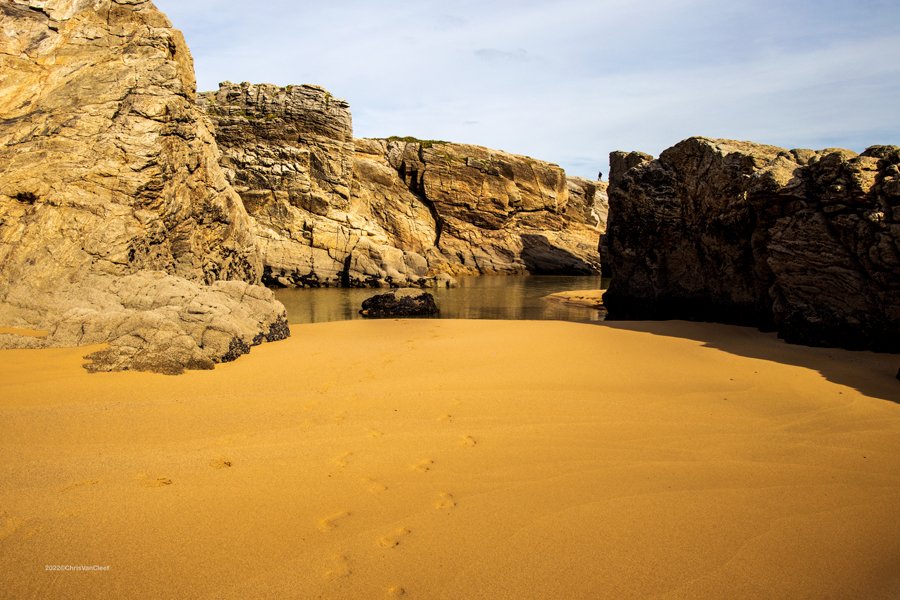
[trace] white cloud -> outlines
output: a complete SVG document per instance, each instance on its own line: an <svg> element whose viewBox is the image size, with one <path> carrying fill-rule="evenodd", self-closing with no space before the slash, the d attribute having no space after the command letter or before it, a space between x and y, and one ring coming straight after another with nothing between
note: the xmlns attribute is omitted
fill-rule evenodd
<svg viewBox="0 0 900 600"><path fill-rule="evenodd" d="M481 144L557 162L576 174L592 177L605 168L609 150L639 149L655 153L691 135L741 138L787 146L847 146L857 150L874 143L900 143L900 131L895 114L900 92L900 3L887 0L810 0L738 2L701 0L564 0L558 2L518 0L397 3L384 1L334 0L328 3L269 0L264 9L239 0L156 0L184 32L195 56L201 89L213 89L220 80L319 84L350 102L358 136L406 135Z"/></svg>

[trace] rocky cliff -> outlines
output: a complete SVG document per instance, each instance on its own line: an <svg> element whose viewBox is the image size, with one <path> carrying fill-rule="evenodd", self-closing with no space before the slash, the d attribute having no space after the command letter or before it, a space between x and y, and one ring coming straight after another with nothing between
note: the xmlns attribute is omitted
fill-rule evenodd
<svg viewBox="0 0 900 600"><path fill-rule="evenodd" d="M616 157L611 178L606 261L613 279L604 299L610 318L681 318L746 323L777 330L788 342L900 351L900 148L876 146L859 155L846 150L789 150L746 142L690 138L663 152L657 160L636 155Z"/></svg>
<svg viewBox="0 0 900 600"><path fill-rule="evenodd" d="M474 146L407 139L353 140L349 106L317 86L277 86L226 83L216 92L201 94L200 103L213 120L216 138L223 153L222 163L254 221L257 241L263 256L266 283L278 285L423 285L439 275L513 273L590 273L598 271L597 243L606 212L604 184L567 177L560 167L525 157Z"/></svg>
<svg viewBox="0 0 900 600"><path fill-rule="evenodd" d="M260 281L262 262L246 211L218 165L219 155L205 116L196 107L192 59L181 35L148 0L6 0L0 4L0 196L0 325L46 329L51 333L40 341L7 334L0 337L3 346L61 345L109 342L112 348L94 357L94 370L133 368L179 371L182 366L205 367L235 357L255 342L286 336L283 309L267 290L246 284Z"/></svg>

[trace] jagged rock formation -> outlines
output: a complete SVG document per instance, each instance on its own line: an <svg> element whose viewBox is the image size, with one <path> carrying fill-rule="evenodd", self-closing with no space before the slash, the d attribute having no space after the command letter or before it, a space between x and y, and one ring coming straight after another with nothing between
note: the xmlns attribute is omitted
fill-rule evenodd
<svg viewBox="0 0 900 600"><path fill-rule="evenodd" d="M204 115L196 107L192 59L181 35L148 0L6 0L0 4L0 181L0 324L50 330L44 344L112 342L111 349L95 357L94 369L133 368L152 369L167 347L180 346L187 367L204 366L232 358L251 343L286 335L283 308L264 290L237 283L206 285L224 279L259 282L262 266L246 211L218 166L218 152ZM5 346L32 345L35 341L6 335L0 341ZM178 371L178 357L159 365L161 371ZM256 302L237 305L246 296ZM152 334L133 329L138 324Z"/></svg>
<svg viewBox="0 0 900 600"><path fill-rule="evenodd" d="M213 120L225 168L253 218L266 270L266 282L278 285L423 285L437 275L537 272L589 273L598 271L597 243L605 199L602 184L570 178L556 165L480 147L406 139L353 140L349 106L319 87L236 84L224 83L217 92L202 94L199 102Z"/></svg>
<svg viewBox="0 0 900 600"><path fill-rule="evenodd" d="M657 160L614 161L632 168L611 173L608 251L606 256L613 278L604 300L611 318L684 318L753 324L777 330L788 342L900 351L900 147L875 146L858 155L846 150L789 150L744 142L690 138L663 152Z"/></svg>

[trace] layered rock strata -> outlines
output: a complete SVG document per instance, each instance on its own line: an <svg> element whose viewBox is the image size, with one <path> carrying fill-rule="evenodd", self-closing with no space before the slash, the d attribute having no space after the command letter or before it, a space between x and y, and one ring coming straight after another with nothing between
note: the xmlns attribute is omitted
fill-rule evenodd
<svg viewBox="0 0 900 600"><path fill-rule="evenodd" d="M204 114L196 108L192 59L181 35L148 0L8 0L0 4L0 192L0 325L45 328L51 334L39 342L48 345L111 342L110 349L94 357L94 370L133 368L178 371L178 359L159 364L165 348L182 347L183 366L205 366L232 358L253 343L286 335L283 308L263 289L224 279L259 282L263 267L246 211L218 165L219 155ZM0 342L6 346L34 345L35 340L6 335Z"/></svg>
<svg viewBox="0 0 900 600"><path fill-rule="evenodd" d="M277 86L225 83L218 91L202 94L199 102L215 123L215 135L223 153L222 164L253 218L269 284L291 286L343 285L347 286L424 285L437 276L508 273L590 273L598 271L597 242L605 216L604 184L569 177L556 165L481 147L407 139L353 140L349 106L316 86Z"/></svg>
<svg viewBox="0 0 900 600"><path fill-rule="evenodd" d="M900 147L875 145L859 155L847 150L789 150L747 142L690 138L663 152L657 160L610 161L624 166L611 172L610 209L605 265L611 269L612 281L604 299L610 318L681 318L744 323L774 329L789 342L900 352Z"/></svg>

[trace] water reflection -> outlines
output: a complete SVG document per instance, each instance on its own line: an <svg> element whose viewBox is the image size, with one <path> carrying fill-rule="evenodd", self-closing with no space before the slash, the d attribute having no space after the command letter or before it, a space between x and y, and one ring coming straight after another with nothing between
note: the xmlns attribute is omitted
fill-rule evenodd
<svg viewBox="0 0 900 600"><path fill-rule="evenodd" d="M578 322L593 322L602 320L601 314L595 309L545 301L543 297L549 294L562 291L597 289L601 288L601 278L597 276L484 276L461 279L459 287L429 290L435 297L441 312L440 318L463 319L558 320ZM330 288L326 289L285 289L276 291L276 297L286 306L290 323L307 323L359 319L358 311L364 299L380 292L376 289L354 289Z"/></svg>

